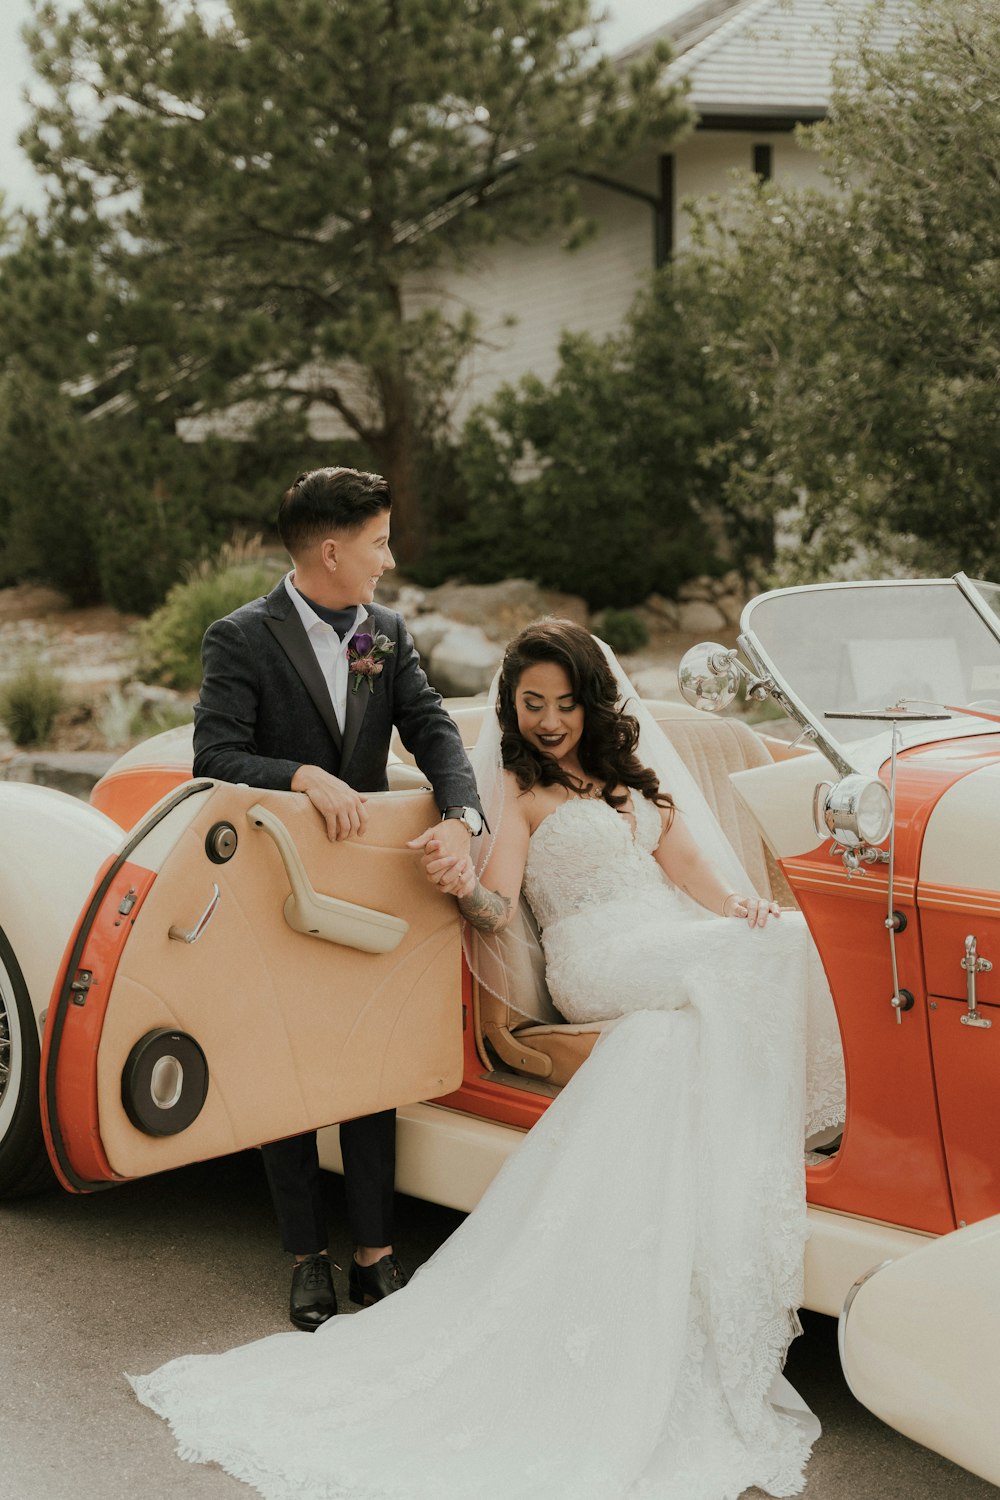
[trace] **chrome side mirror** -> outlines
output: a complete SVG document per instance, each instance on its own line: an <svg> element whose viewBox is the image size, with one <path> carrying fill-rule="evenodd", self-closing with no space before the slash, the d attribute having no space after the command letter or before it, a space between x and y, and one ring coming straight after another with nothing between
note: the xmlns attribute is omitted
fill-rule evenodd
<svg viewBox="0 0 1000 1500"><path fill-rule="evenodd" d="M741 681L745 681L747 699L763 700L776 691L771 677L754 676L739 659L736 648L727 648L716 642L705 642L690 648L681 659L678 670L678 685L686 701L694 707L708 711L720 710L731 704L739 692Z"/></svg>
<svg viewBox="0 0 1000 1500"><path fill-rule="evenodd" d="M735 651L714 642L705 642L690 648L684 655L678 667L678 685L685 700L694 707L708 711L722 710L733 702L739 690L741 671Z"/></svg>

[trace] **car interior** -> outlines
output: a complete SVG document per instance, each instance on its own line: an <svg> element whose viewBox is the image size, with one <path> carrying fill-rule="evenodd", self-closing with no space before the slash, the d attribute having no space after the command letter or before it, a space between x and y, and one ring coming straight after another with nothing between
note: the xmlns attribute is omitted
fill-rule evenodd
<svg viewBox="0 0 1000 1500"><path fill-rule="evenodd" d="M814 753L793 748L778 739L766 739L737 718L714 719L701 712L672 702L646 700L646 704L696 780L753 881L756 890L788 907L796 904L780 868L763 841L755 823L735 793L729 775L788 757ZM563 1022L535 1025L516 1009L516 995L500 998L473 980L473 1008L476 1042L483 1065L492 1075L507 1075L511 1084L550 1094L565 1084L590 1053L606 1021L582 1025ZM396 736L393 742L389 786L398 790L427 784ZM451 709L467 747L475 743L484 710L480 705Z"/></svg>

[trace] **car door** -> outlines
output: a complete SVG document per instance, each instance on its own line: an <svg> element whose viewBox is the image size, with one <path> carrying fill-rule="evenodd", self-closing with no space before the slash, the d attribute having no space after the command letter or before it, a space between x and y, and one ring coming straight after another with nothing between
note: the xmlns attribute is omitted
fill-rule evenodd
<svg viewBox="0 0 1000 1500"><path fill-rule="evenodd" d="M65 960L47 1017L43 1053L43 1123L52 1164L66 1186L79 1192L238 1150L341 1120L448 1092L460 1082L462 1065L461 958L456 903L429 885L405 842L437 819L428 792L391 792L370 797L365 837L331 843L308 798L202 780L185 784L150 812L102 871Z"/></svg>

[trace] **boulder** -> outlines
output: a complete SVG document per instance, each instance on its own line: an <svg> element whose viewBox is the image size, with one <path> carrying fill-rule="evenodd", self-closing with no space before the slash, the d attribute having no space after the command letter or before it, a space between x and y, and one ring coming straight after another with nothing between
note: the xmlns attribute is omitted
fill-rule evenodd
<svg viewBox="0 0 1000 1500"><path fill-rule="evenodd" d="M725 627L727 622L722 612L715 604L697 599L690 599L680 604L678 614L678 629L685 634L702 635L712 635Z"/></svg>
<svg viewBox="0 0 1000 1500"><path fill-rule="evenodd" d="M121 690L124 697L130 702L142 707L161 708L179 708L191 704L191 694L186 695L176 690L165 686L133 680L125 684Z"/></svg>
<svg viewBox="0 0 1000 1500"><path fill-rule="evenodd" d="M65 792L84 801L88 800L93 787L117 759L116 753L86 752L54 752L38 751L19 754L0 771L0 780L31 783Z"/></svg>
<svg viewBox="0 0 1000 1500"><path fill-rule="evenodd" d="M454 629L454 622L436 611L429 613L404 617L418 652L425 662L450 629Z"/></svg>
<svg viewBox="0 0 1000 1500"><path fill-rule="evenodd" d="M728 593L719 596L714 602L728 624L733 627L738 626L746 601L742 594Z"/></svg>
<svg viewBox="0 0 1000 1500"><path fill-rule="evenodd" d="M648 618L648 622L660 629L676 630L679 614L678 604L657 593L653 593L647 599L642 607L642 611Z"/></svg>
<svg viewBox="0 0 1000 1500"><path fill-rule="evenodd" d="M652 664L634 667L630 675L640 697L644 699L654 700L683 701L678 685L676 665L670 664Z"/></svg>
<svg viewBox="0 0 1000 1500"><path fill-rule="evenodd" d="M408 621L426 607L426 592L417 586L401 581L398 588L393 591L384 574L378 589L378 603L389 604Z"/></svg>
<svg viewBox="0 0 1000 1500"><path fill-rule="evenodd" d="M452 625L431 652L426 668L431 683L445 697L475 696L487 691L493 676L502 659L502 649L477 628L464 625Z"/></svg>
<svg viewBox="0 0 1000 1500"><path fill-rule="evenodd" d="M528 624L549 614L571 619L584 626L589 622L586 602L578 596L543 589L527 579L508 579L496 584L482 585L447 583L427 593L425 603L431 609L461 623L479 627L488 639L503 645Z"/></svg>
<svg viewBox="0 0 1000 1500"><path fill-rule="evenodd" d="M710 601L714 599L716 591L716 580L706 575L703 575L689 580L679 587L677 591L677 597L680 602L693 601Z"/></svg>

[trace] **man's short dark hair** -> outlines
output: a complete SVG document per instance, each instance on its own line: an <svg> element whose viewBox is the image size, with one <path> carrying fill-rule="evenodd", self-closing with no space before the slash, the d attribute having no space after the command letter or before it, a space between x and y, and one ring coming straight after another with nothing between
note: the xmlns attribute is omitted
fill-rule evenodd
<svg viewBox="0 0 1000 1500"><path fill-rule="evenodd" d="M283 544L291 556L334 532L353 533L361 529L371 517L391 509L391 495L388 482L382 476L345 467L328 467L302 473L282 496L276 524Z"/></svg>

